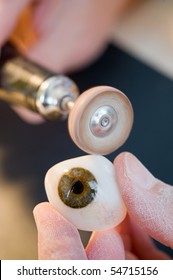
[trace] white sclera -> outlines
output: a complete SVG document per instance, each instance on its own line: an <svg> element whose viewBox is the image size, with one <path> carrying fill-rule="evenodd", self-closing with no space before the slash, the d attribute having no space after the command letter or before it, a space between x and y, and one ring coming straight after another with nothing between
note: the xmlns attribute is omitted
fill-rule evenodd
<svg viewBox="0 0 173 280"><path fill-rule="evenodd" d="M125 218L126 214L126 208L123 201L118 188L117 184L115 180L115 169L113 165L109 160L102 156L96 155L88 155L80 157L67 160L57 164L50 168L47 173L45 177L45 185L47 196L49 201L62 215L79 229L87 231L102 230L112 228L119 224ZM86 207L80 208L72 208L68 206L63 202L59 196L58 192L58 188L59 182L63 175L71 169L77 167L86 169L92 173L97 181L97 191L94 199Z"/></svg>

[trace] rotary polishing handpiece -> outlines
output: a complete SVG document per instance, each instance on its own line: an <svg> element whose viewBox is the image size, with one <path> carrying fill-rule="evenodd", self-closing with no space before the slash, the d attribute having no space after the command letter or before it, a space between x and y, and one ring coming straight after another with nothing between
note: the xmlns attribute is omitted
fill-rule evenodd
<svg viewBox="0 0 173 280"><path fill-rule="evenodd" d="M78 147L84 151L91 154L109 154L121 146L127 139L131 130L133 122L133 110L129 99L119 90L115 88L107 86L100 86L94 87L86 91L79 96L79 91L77 85L69 78L63 75L58 75L47 70L40 66L35 64L24 57L20 55L12 55L14 51L9 51L5 56L2 49L0 68L0 99L5 101L11 104L20 105L40 114L46 119L50 120L65 119L69 114L68 123L68 128L71 138ZM7 52L8 48L5 48Z"/></svg>

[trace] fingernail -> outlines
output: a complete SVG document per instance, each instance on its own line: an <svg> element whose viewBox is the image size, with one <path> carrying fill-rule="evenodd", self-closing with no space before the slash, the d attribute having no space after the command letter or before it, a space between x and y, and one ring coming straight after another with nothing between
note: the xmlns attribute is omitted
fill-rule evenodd
<svg viewBox="0 0 173 280"><path fill-rule="evenodd" d="M152 186L155 179L153 175L147 170L147 168L142 165L142 164L136 157L129 153L127 153L126 152L124 161L125 163L125 174L134 184L140 188L145 189L150 189Z"/></svg>

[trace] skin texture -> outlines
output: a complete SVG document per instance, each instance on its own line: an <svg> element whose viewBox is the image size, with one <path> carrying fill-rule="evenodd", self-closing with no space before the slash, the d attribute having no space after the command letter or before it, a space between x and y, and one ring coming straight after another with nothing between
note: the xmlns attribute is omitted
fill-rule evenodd
<svg viewBox="0 0 173 280"><path fill-rule="evenodd" d="M120 188L121 193L128 210L128 215L122 223L113 229L97 232L93 232L85 251L82 245L77 229L67 221L47 202L39 204L35 207L34 211L38 232L39 259L95 259L99 260L104 259L161 259L166 260L171 258L168 255L156 248L151 239L150 236L167 246L173 249L173 219L172 221L173 205L172 201L173 193L173 188L153 177L149 171L130 153L122 153L116 158L114 162L116 170L116 179ZM61 232L65 232L64 236Z"/></svg>
<svg viewBox="0 0 173 280"><path fill-rule="evenodd" d="M136 158L130 154L126 153L120 155L115 161L117 180L129 214L125 221L117 228L102 232L94 232L88 245L85 251L82 245L77 229L63 218L49 203L38 204L34 210L34 214L38 230L38 243L39 259L145 259L169 259L169 257L155 248L149 237L149 235L167 246L173 248L173 222L172 218L173 210L173 188L170 186L154 178ZM113 1L115 0L74 0L70 1L64 0L37 0L32 7L32 12L29 18L30 24L27 23L28 29L27 35L31 34L30 40L25 36L15 41L19 49L30 59L53 71L60 72L65 72L73 70L83 66L94 60L104 49L108 40L110 28L121 13L124 6L129 1L125 0ZM31 0L0 0L0 46L11 37L22 11L31 3ZM42 121L39 117L35 117L30 113L20 112L26 120L36 123ZM13 11L9 18L9 10Z"/></svg>
<svg viewBox="0 0 173 280"><path fill-rule="evenodd" d="M25 55L36 62L51 70L58 72L62 72L74 69L87 64L97 57L104 48L109 38L110 29L122 11L129 0L120 0L116 1L112 0L73 0L69 1L65 0L37 0L33 1L29 0L0 0L0 45L2 45L8 38L13 36L14 32L18 38L15 42L17 47L22 51L25 50ZM26 21L22 19L22 24L25 24L26 36L23 33L20 27L20 33L15 30L22 13L26 15ZM9 18L9 10L13 11ZM29 9L29 17L26 10ZM29 41L28 37L32 37Z"/></svg>
<svg viewBox="0 0 173 280"><path fill-rule="evenodd" d="M0 0L0 48L7 40L11 39L20 52L24 54L29 59L45 67L58 73L66 73L83 67L95 60L102 52L110 39L110 31L115 22L119 17L126 6L131 0L78 0L34 0ZM19 110L18 108L14 110L26 121L37 124L43 121L41 117L34 114L25 109ZM12 11L9 16L9 11Z"/></svg>

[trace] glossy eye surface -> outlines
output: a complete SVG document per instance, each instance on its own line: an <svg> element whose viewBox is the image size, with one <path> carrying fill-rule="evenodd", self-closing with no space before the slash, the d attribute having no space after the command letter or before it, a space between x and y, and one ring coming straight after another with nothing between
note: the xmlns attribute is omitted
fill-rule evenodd
<svg viewBox="0 0 173 280"><path fill-rule="evenodd" d="M86 207L94 198L96 194L97 190L97 182L95 178L92 173L87 170L86 169L77 167L78 168L72 168L61 177L58 187L58 193L62 201L68 206L72 208L79 208Z"/></svg>
<svg viewBox="0 0 173 280"><path fill-rule="evenodd" d="M102 156L96 155L90 155L71 159L57 164L48 170L45 179L45 186L48 199L51 204L53 204L62 215L79 229L88 231L101 230L112 228L120 223L126 217L126 208L119 192L115 179L115 172L113 164L109 160Z"/></svg>

